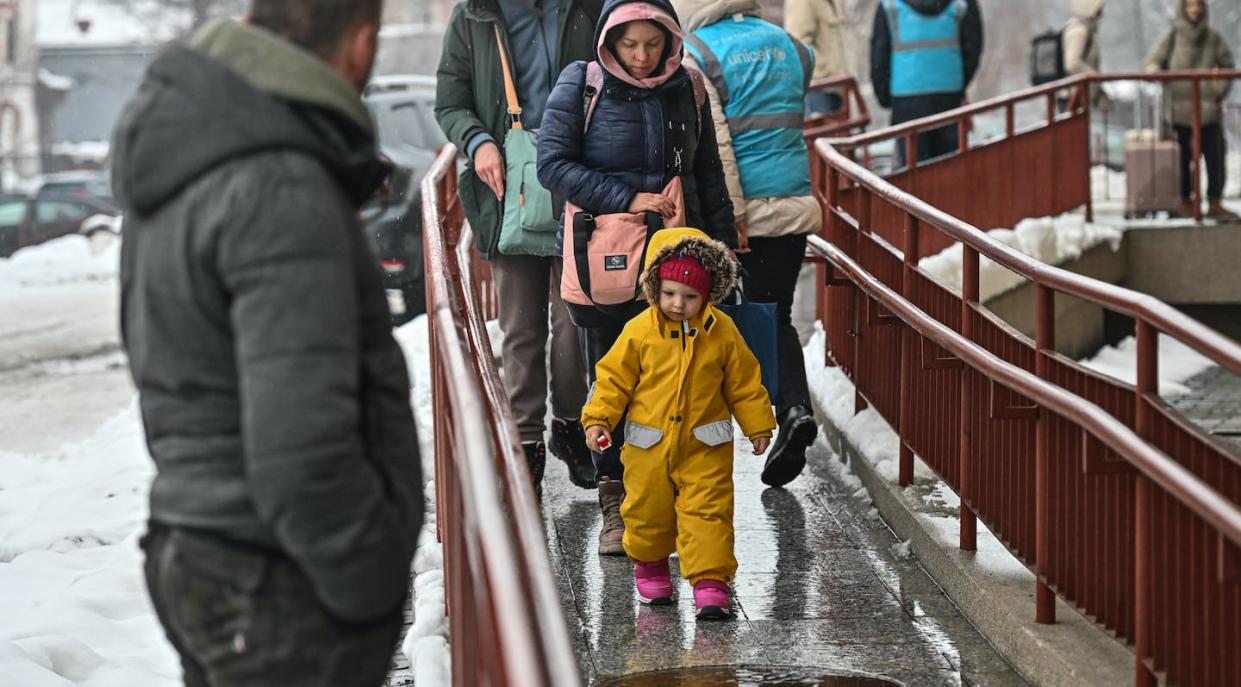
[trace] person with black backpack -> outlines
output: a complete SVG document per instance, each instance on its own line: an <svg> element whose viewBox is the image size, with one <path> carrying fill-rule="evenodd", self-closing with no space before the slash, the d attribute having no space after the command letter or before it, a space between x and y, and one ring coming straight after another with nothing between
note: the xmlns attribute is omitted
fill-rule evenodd
<svg viewBox="0 0 1241 687"><path fill-rule="evenodd" d="M701 74L689 72L681 63L684 37L674 8L665 0L606 0L594 34L597 62L572 62L562 72L547 101L539 142L538 181L573 208L565 213L564 239L567 244L587 223L591 228L582 239L618 222L624 214L636 218L632 248L637 254L614 251L598 269L578 270L574 260L566 260L560 290L579 329L589 382L595 382L595 365L615 343L627 321L648 307L638 290L636 266L642 265L643 246L653 232L678 218L686 226L696 227L733 249L738 243L737 229ZM623 438L618 431L611 447L594 455L604 524L598 541L601 555L624 555L621 539L625 529L619 510L625 496L620 451ZM590 304L601 300L589 284L612 280L618 273L633 273L629 295L605 307ZM587 294L586 303L566 292L569 283Z"/></svg>

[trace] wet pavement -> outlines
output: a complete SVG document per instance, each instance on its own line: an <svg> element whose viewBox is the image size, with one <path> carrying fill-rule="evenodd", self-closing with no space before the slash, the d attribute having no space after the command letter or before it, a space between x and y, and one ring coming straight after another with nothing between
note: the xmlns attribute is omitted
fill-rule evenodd
<svg viewBox="0 0 1241 687"><path fill-rule="evenodd" d="M1166 399L1168 403L1205 431L1231 445L1241 456L1241 376L1220 367L1213 367L1183 382L1190 389L1190 393Z"/></svg>
<svg viewBox="0 0 1241 687"><path fill-rule="evenodd" d="M689 583L679 579L673 606L649 607L639 604L634 596L631 566L624 557L601 557L595 552L601 521L594 493L573 487L562 465L550 458L543 493L548 536L567 620L587 685L823 685L883 684L855 678L880 677L908 685L1026 685L973 628L871 510L868 500L856 498L831 473L826 461L836 459L821 439L812 447L806 472L785 490L768 489L758 480L763 459L749 454L747 443L739 440L735 474L738 575L735 584L734 621L697 623ZM652 672L720 666L730 669L679 675Z"/></svg>

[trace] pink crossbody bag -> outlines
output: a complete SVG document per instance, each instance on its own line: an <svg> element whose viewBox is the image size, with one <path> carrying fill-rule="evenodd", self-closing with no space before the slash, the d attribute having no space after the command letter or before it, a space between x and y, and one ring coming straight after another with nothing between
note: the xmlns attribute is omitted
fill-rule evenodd
<svg viewBox="0 0 1241 687"><path fill-rule="evenodd" d="M583 306L594 306L607 312L609 306L624 306L640 298L639 281L650 236L661 228L685 225L684 197L681 177L675 177L662 189L662 194L674 202L675 216L666 219L656 213L615 213L595 216L566 200L564 214L563 255L564 266L561 282L561 296L567 303ZM583 133L588 129L603 81L602 67L596 62L588 64L584 94L585 119ZM706 98L701 74L690 69L696 104L700 109Z"/></svg>

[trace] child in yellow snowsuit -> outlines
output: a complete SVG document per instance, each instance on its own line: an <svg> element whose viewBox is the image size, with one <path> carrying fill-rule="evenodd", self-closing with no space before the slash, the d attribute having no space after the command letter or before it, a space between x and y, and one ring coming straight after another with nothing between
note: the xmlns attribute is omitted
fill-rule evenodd
<svg viewBox="0 0 1241 687"><path fill-rule="evenodd" d="M596 366L597 380L581 416L589 446L598 451L627 411L622 457L626 495L620 510L626 526L622 544L635 565L635 581L640 601L652 604L670 603L672 594L668 555L678 551L682 573L693 585L698 618L726 618L730 613L728 590L738 566L733 552L733 415L758 454L764 453L776 424L769 397L762 384L759 364L730 318L713 306L734 289L737 271L726 247L697 229L679 228L657 231L649 244L642 286L650 307L628 322L614 346Z"/></svg>

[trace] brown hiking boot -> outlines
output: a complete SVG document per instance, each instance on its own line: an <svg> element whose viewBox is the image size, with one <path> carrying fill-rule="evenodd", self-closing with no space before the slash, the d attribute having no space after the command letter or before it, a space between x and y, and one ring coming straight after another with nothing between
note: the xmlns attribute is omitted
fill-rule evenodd
<svg viewBox="0 0 1241 687"><path fill-rule="evenodd" d="M1218 199L1210 200L1206 216L1211 219L1222 222L1236 222L1241 219L1237 214L1223 207L1222 203Z"/></svg>
<svg viewBox="0 0 1241 687"><path fill-rule="evenodd" d="M601 477L598 482L599 501L603 518L603 523L599 538L599 547L598 552L602 555L625 555L622 540L624 532L624 524L620 514L620 508L625 496L625 491L622 481Z"/></svg>
<svg viewBox="0 0 1241 687"><path fill-rule="evenodd" d="M1196 207L1192 201L1183 201L1177 216L1181 218L1194 219Z"/></svg>

